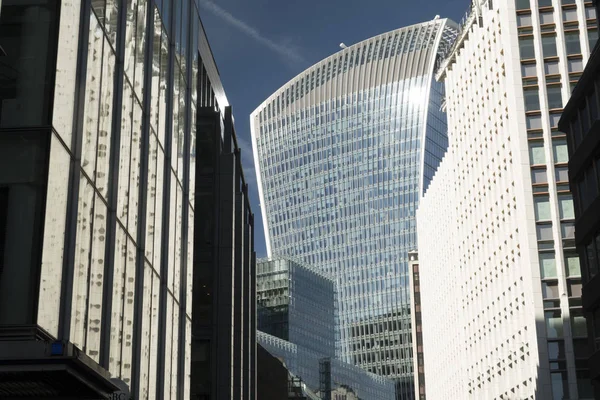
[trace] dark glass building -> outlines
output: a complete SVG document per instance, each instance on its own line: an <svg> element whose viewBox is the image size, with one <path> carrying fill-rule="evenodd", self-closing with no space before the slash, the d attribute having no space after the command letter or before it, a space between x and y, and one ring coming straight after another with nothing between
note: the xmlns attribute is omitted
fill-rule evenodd
<svg viewBox="0 0 600 400"><path fill-rule="evenodd" d="M119 389L137 399L255 399L255 355L253 219L248 202L230 109L199 17L198 0L3 0L0 21L0 184L0 399L17 396L91 399L104 398Z"/></svg>
<svg viewBox="0 0 600 400"><path fill-rule="evenodd" d="M572 94L571 98L565 108L558 128L566 133L569 152L569 179L575 205L575 238L580 260L582 275L582 301L586 316L589 341L589 355L588 364L593 385L595 398L600 398L600 195L600 46L596 44L580 79ZM600 7L595 1L596 15L599 16Z"/></svg>

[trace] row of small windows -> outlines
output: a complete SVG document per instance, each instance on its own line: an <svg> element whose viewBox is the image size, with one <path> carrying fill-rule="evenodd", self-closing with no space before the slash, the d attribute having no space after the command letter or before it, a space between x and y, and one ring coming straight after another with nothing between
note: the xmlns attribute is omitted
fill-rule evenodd
<svg viewBox="0 0 600 400"><path fill-rule="evenodd" d="M577 8L567 8L562 10L562 21L566 23L574 22L578 22L578 13ZM533 25L532 19L532 15L528 13L517 15L517 24L519 28L530 27ZM555 22L554 17L554 11L544 11L539 13L539 19L540 25L552 24ZM596 12L594 7L585 7L585 18L588 20L592 20L596 18Z"/></svg>
<svg viewBox="0 0 600 400"><path fill-rule="evenodd" d="M577 30L572 30L565 32L565 48L567 55L580 55L581 51L580 32ZM531 60L535 59L534 37L531 35L519 36L519 44L521 60ZM556 57L558 56L555 33L541 35L542 47L541 49L543 58ZM588 30L588 40L590 44L590 48L593 48L598 38L598 31L595 29L591 30Z"/></svg>
<svg viewBox="0 0 600 400"><path fill-rule="evenodd" d="M530 0L515 0L516 10L530 10L531 6ZM553 0L537 0L538 7L542 8L547 7L553 7ZM576 0L555 0L564 6L565 5L572 5L576 4Z"/></svg>

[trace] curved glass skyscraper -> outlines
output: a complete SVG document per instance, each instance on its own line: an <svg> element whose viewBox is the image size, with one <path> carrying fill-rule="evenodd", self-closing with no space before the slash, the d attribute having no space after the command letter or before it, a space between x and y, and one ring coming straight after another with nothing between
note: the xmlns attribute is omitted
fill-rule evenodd
<svg viewBox="0 0 600 400"><path fill-rule="evenodd" d="M445 115L441 112L444 87L433 80L434 68L456 36L456 26L450 20L437 18L431 21L382 34L346 48L309 68L278 90L251 114L251 126L268 255L296 258L336 278L338 294L337 352L342 360L359 365L368 371L396 379L400 394L412 392L412 372L407 253L417 247L415 213L421 194L425 191L447 146Z"/></svg>

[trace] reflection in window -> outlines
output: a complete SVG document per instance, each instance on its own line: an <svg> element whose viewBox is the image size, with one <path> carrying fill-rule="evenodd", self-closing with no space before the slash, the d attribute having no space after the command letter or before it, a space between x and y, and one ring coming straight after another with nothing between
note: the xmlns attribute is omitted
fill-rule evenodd
<svg viewBox="0 0 600 400"><path fill-rule="evenodd" d="M567 272L567 276L571 277L580 276L581 274L580 261L579 256L576 252L572 251L565 251L564 255L565 259L566 266Z"/></svg>
<svg viewBox="0 0 600 400"><path fill-rule="evenodd" d="M574 219L575 215L572 196L571 194L562 194L558 196L560 215L560 219Z"/></svg>
<svg viewBox="0 0 600 400"><path fill-rule="evenodd" d="M537 233L538 241L550 241L553 239L552 228L552 224L538 224L537 227Z"/></svg>
<svg viewBox="0 0 600 400"><path fill-rule="evenodd" d="M551 219L550 204L548 196L535 196L534 199L535 211L536 221L545 221Z"/></svg>
<svg viewBox="0 0 600 400"><path fill-rule="evenodd" d="M547 174L546 169L534 168L536 169L532 169L532 183L535 184L544 184L548 183Z"/></svg>
<svg viewBox="0 0 600 400"><path fill-rule="evenodd" d="M572 335L575 337L587 337L587 327L586 320L583 314L583 311L578 309L570 309L571 317L571 323Z"/></svg>
<svg viewBox="0 0 600 400"><path fill-rule="evenodd" d="M563 338L563 325L560 310L555 310L553 311L548 311L544 312L546 324L547 334L549 338Z"/></svg>
<svg viewBox="0 0 600 400"><path fill-rule="evenodd" d="M568 398L568 386L567 371L562 371L560 372L555 372L551 373L551 378L553 398L552 400L562 400Z"/></svg>

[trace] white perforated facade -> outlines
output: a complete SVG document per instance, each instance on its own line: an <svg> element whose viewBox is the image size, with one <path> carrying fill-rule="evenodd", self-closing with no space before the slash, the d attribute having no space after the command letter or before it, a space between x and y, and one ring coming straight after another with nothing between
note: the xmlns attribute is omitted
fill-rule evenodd
<svg viewBox="0 0 600 400"><path fill-rule="evenodd" d="M572 202L566 180L566 142L555 126L570 93L570 83L578 79L581 67L589 55L588 37L592 40L597 32L589 4L580 0L502 0L476 0L452 51L438 72L438 78L445 82L449 149L417 211L426 394L431 399L587 399L589 391L584 364L580 362L580 347L585 341L585 328L582 331L579 265L574 251Z"/></svg>

